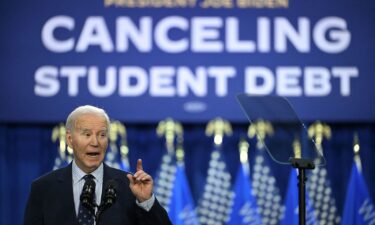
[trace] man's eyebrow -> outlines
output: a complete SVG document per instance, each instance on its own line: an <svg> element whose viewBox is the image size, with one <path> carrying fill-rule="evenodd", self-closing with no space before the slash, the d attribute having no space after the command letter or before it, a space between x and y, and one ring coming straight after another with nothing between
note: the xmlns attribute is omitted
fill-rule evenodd
<svg viewBox="0 0 375 225"><path fill-rule="evenodd" d="M80 132L85 132L90 131L90 129L84 128L78 128L78 130L82 131Z"/></svg>
<svg viewBox="0 0 375 225"><path fill-rule="evenodd" d="M86 132L90 131L91 133L91 129L87 128L78 128L78 130L80 130L82 132ZM102 129L98 131L100 132L106 132L109 130L106 128L102 128Z"/></svg>

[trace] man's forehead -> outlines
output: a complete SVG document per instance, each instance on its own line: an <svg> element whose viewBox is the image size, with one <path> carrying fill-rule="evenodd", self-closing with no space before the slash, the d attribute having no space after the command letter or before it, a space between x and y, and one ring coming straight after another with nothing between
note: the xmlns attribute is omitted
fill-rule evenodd
<svg viewBox="0 0 375 225"><path fill-rule="evenodd" d="M75 122L75 126L77 129L84 130L90 130L97 129L104 130L108 130L108 125L106 120L104 117L96 115L83 115L79 117L78 117L76 121Z"/></svg>
<svg viewBox="0 0 375 225"><path fill-rule="evenodd" d="M94 128L86 126L79 126L79 125L75 128L82 131L87 131L96 130L96 128ZM107 127L102 127L97 130L103 131L107 131L108 130Z"/></svg>

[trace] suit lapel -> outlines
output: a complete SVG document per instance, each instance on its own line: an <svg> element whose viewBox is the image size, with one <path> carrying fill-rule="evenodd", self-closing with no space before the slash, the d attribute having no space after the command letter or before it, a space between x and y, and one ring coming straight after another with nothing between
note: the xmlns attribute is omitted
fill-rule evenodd
<svg viewBox="0 0 375 225"><path fill-rule="evenodd" d="M61 218L56 218L58 222L59 221L67 221L63 223L60 224L76 224L77 222L77 216L75 210L74 199L73 195L72 172L72 164L69 165L62 170L60 175L57 180L58 182L58 189L57 187L58 193L56 193L56 194L60 200L59 204L61 205L61 209L63 209L61 213Z"/></svg>

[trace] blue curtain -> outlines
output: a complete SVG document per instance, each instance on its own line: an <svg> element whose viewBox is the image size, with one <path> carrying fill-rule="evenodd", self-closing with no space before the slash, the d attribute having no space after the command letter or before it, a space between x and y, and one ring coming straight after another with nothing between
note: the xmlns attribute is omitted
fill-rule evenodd
<svg viewBox="0 0 375 225"><path fill-rule="evenodd" d="M22 225L24 210L31 182L38 177L52 169L58 146L51 141L51 131L55 124L27 124L0 124L0 225ZM363 175L368 185L370 195L374 200L375 194L375 167L374 163L375 157L375 124L330 124L332 131L332 138L324 143L324 152L327 162L328 175L333 189L333 194L337 201L337 206L341 214L345 198L347 184L353 159L352 145L354 132L358 132L361 144L361 155L363 167ZM205 136L205 124L184 124L184 142L186 173L195 203L200 198L207 171L213 139ZM143 159L145 170L154 176L164 153L164 141L156 136L156 124L125 124L128 132L129 158L131 167L134 168L137 157ZM223 154L229 170L234 179L239 165L238 144L241 137L246 137L247 124L233 124L233 136L224 138L223 149ZM290 167L271 163L272 168L281 192L285 196ZM252 163L252 157L255 147L255 141L250 139L250 163Z"/></svg>

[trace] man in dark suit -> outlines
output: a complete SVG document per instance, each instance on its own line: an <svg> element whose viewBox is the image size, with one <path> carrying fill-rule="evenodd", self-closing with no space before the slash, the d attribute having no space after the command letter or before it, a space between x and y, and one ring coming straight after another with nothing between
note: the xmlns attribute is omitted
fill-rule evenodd
<svg viewBox="0 0 375 225"><path fill-rule="evenodd" d="M68 146L73 149L74 159L70 165L45 175L33 182L25 212L24 225L59 225L69 224L124 225L167 225L171 224L166 212L158 202L152 192L153 186L153 178L143 170L142 161L138 160L136 173L133 175L107 166L103 162L108 143L109 123L109 118L105 111L99 108L87 105L76 108L67 118L66 127L67 131L66 136ZM87 183L87 174L96 183L93 198L97 206L103 204L105 184L110 180L116 183L116 200L113 205L103 211L99 220L95 222L94 215L86 213L80 201L80 197L83 188ZM96 207L94 214L99 211Z"/></svg>

